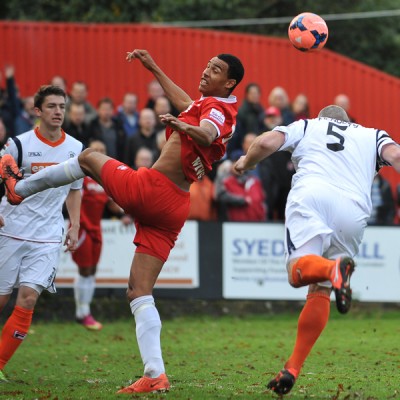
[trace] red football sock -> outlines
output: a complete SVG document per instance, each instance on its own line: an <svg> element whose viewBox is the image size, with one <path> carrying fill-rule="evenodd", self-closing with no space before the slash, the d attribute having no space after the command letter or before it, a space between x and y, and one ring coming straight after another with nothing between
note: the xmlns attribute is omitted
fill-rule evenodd
<svg viewBox="0 0 400 400"><path fill-rule="evenodd" d="M321 292L315 292L307 295L307 300L299 317L296 342L291 356L285 365L285 369L293 369L297 372L296 377L297 377L304 362L318 338L320 336L328 321L330 312L330 297L327 293Z"/></svg>
<svg viewBox="0 0 400 400"><path fill-rule="evenodd" d="M0 370L2 370L27 335L32 320L33 310L29 310L15 305L13 312L6 322L2 330L0 344Z"/></svg>
<svg viewBox="0 0 400 400"><path fill-rule="evenodd" d="M294 287L300 287L308 285L312 283L316 283L325 281L330 280L333 266L336 264L336 261L327 259L323 257L315 255L307 255L302 257L293 265L292 270L292 279Z"/></svg>

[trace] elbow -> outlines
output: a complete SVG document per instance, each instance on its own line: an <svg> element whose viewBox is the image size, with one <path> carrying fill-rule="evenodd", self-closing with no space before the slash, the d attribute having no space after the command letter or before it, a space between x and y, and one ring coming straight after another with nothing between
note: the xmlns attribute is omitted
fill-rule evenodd
<svg viewBox="0 0 400 400"><path fill-rule="evenodd" d="M214 140L212 137L208 136L204 139L204 141L203 145L207 147L210 147L212 144Z"/></svg>
<svg viewBox="0 0 400 400"><path fill-rule="evenodd" d="M390 159L390 164L393 166L396 171L396 172L400 173L400 152L396 152L396 153L391 161Z"/></svg>
<svg viewBox="0 0 400 400"><path fill-rule="evenodd" d="M198 138L196 142L201 145L205 147L210 147L214 141L214 139L211 135L207 134L205 134Z"/></svg>

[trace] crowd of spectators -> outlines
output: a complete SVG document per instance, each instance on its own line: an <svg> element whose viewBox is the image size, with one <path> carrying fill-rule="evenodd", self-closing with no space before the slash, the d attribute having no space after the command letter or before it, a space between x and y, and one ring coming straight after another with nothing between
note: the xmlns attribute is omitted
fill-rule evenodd
<svg viewBox="0 0 400 400"><path fill-rule="evenodd" d="M188 219L207 221L211 220L228 221L283 221L285 217L285 206L294 170L289 152L278 152L259 163L256 170L239 177L232 173L232 165L241 155L245 153L252 142L258 135L279 125L287 125L299 119L313 118L306 93L299 93L291 102L285 89L277 85L265 96L257 83L250 83L245 87L243 100L239 107L235 134L228 144L226 157L216 164L212 172L201 181L193 184L190 189L192 205ZM68 87L64 77L56 75L48 83L64 88L68 96L65 119L63 129L87 146L94 140L99 140L105 144L108 155L121 161L133 168L150 167L157 159L165 142L165 128L157 116L168 113L178 116L177 112L165 96L162 87L155 79L147 85L148 98L144 108L139 109L137 95L132 92L125 93L119 105L115 105L112 99L108 97L101 98L94 107L88 100L88 88L85 82L75 81ZM33 128L36 123L33 95L21 99L12 66L7 66L0 73L0 147L4 144L8 137L16 136ZM369 224L392 224L396 217L396 204L389 183L378 174L372 188L373 211ZM341 105L351 117L350 100L346 94L340 93L332 100L334 104Z"/></svg>

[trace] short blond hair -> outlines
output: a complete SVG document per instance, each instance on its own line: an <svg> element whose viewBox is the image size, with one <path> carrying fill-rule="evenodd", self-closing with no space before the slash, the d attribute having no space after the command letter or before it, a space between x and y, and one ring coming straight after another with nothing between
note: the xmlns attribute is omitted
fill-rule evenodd
<svg viewBox="0 0 400 400"><path fill-rule="evenodd" d="M342 107L334 105L329 105L321 110L318 115L318 117L325 117L334 119L347 122L351 122L346 112Z"/></svg>

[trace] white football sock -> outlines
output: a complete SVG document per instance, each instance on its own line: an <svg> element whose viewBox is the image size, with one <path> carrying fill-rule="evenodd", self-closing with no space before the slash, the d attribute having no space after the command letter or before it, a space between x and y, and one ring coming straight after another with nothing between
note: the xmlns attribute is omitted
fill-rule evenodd
<svg viewBox="0 0 400 400"><path fill-rule="evenodd" d="M95 289L95 277L94 275L86 277L80 275L75 279L74 288L74 294L76 306L76 318L81 319L90 314L90 305L92 301Z"/></svg>
<svg viewBox="0 0 400 400"><path fill-rule="evenodd" d="M139 348L144 366L144 375L149 377L154 378L165 372L164 363L162 357L160 338L161 330L161 322L160 317L155 305L153 296L149 295L147 296L142 296L133 300L130 304L131 310L136 322L136 334Z"/></svg>
<svg viewBox="0 0 400 400"><path fill-rule="evenodd" d="M85 176L85 175L79 165L78 156L71 158L64 162L44 168L26 179L18 181L15 187L15 193L24 198L25 198L41 191L51 188L62 186L73 182Z"/></svg>

